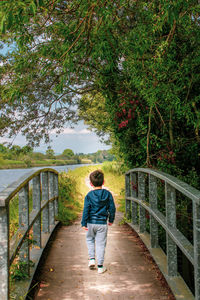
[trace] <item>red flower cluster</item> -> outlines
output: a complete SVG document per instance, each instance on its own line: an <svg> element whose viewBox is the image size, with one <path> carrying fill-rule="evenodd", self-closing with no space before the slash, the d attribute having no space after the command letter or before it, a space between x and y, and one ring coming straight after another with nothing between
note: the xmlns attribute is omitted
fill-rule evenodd
<svg viewBox="0 0 200 300"><path fill-rule="evenodd" d="M158 155L158 160L160 161L165 160L171 162L173 164L175 164L175 153L172 151L167 152L166 149L165 151L161 151L159 157Z"/></svg>
<svg viewBox="0 0 200 300"><path fill-rule="evenodd" d="M116 114L116 119L121 119L122 119L118 126L119 129L123 128L127 126L130 120L135 118L135 113L134 113L136 109L137 105L135 104L139 103L138 100L134 101L135 100L131 100L127 102L124 101L119 104L119 107L121 111L118 111ZM124 97L125 96L121 97L124 98ZM120 120L116 121L118 122Z"/></svg>
<svg viewBox="0 0 200 300"><path fill-rule="evenodd" d="M118 125L119 130L120 129L124 128L128 125L130 121L135 119L135 112L137 108L144 110L144 108L140 100L138 100L136 95L132 95L131 93L125 94L123 90L121 88L118 92L120 95L121 101L118 106L119 106L119 108L118 112L116 112L115 120Z"/></svg>
<svg viewBox="0 0 200 300"><path fill-rule="evenodd" d="M126 127L128 123L128 120L124 120L126 121L122 121L118 126L119 128Z"/></svg>
<svg viewBox="0 0 200 300"><path fill-rule="evenodd" d="M138 187L136 183L133 182L135 181L131 181L131 185L133 190L137 191L138 189Z"/></svg>

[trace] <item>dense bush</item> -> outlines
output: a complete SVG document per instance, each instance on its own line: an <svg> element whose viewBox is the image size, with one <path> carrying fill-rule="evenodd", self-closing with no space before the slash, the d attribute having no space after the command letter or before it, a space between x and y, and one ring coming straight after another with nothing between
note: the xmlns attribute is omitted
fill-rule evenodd
<svg viewBox="0 0 200 300"><path fill-rule="evenodd" d="M71 176L67 173L63 172L59 174L59 202L58 215L57 219L63 223L61 224L68 225L74 221L77 217L78 213L80 213L81 209L80 195L77 186L76 180Z"/></svg>
<svg viewBox="0 0 200 300"><path fill-rule="evenodd" d="M49 142L49 132L56 131L58 135L67 122L76 122L80 116L101 135L105 133L109 134L117 156L129 167L142 166L157 168L182 178L200 188L199 178L200 172L199 147L200 142L199 129L200 88L199 81L199 57L200 39L199 20L200 4L195 0L129 1L131 0L97 1L62 0L50 2L44 1L28 1L24 7L23 1L15 1L15 5L9 1L0 3L2 40L6 43L15 43L16 50L2 58L2 63L0 67L1 96L1 118L0 135L7 133L14 137L20 130L31 145L37 145L42 138ZM14 154L18 153L20 149L14 148ZM46 18L47 14L51 20L50 24Z"/></svg>

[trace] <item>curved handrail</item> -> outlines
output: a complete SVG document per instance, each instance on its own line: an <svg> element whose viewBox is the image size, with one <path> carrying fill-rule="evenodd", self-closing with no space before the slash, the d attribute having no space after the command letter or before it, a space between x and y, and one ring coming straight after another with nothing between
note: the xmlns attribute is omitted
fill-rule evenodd
<svg viewBox="0 0 200 300"><path fill-rule="evenodd" d="M31 171L22 176L16 181L13 182L9 185L2 191L0 193L0 206L3 207L7 205L10 200L11 199L19 192L22 187L23 187L31 180L35 177L42 172L50 172L54 173L58 175L59 171L58 173L55 169L49 168L45 168L35 171Z"/></svg>
<svg viewBox="0 0 200 300"><path fill-rule="evenodd" d="M200 191L191 186L175 177L169 174L159 171L151 169L145 168L134 168L136 169L132 169L126 172L126 176L127 175L134 172L142 172L148 174L150 174L162 180L163 180L169 184L189 198L195 201L199 204L200 204Z"/></svg>
<svg viewBox="0 0 200 300"><path fill-rule="evenodd" d="M162 226L166 233L166 246L167 272L165 273L165 268L162 269L165 277L173 291L175 277L179 276L177 258L177 246L191 263L194 267L195 295L195 299L200 299L200 261L199 263L200 249L200 191L187 184L171 175L156 170L143 168L136 168L130 170L125 173L126 185L126 215L129 220L131 218L131 225L138 233L142 237L147 236L146 227L146 212L148 212L150 217L150 231L149 238L143 240L149 249L156 262L159 245L159 241L158 224ZM193 209L193 246L191 243L178 229L176 225L176 190L187 197L192 201ZM157 201L157 183L159 179L164 183L165 205L165 214L158 210ZM194 299L194 297L187 287L184 288L188 296L183 299ZM145 190L147 186L147 179L149 186L149 193L148 196ZM178 300L177 291L173 292ZM184 286L183 279L181 285ZM159 260L157 265L160 265Z"/></svg>
<svg viewBox="0 0 200 300"><path fill-rule="evenodd" d="M30 279L25 280L17 293L17 297L25 295L27 293L32 281L33 276L43 251L52 233L59 222L55 219L58 212L58 172L51 168L44 168L36 171L32 171L19 178L18 180L12 183L0 193L0 276L0 281L1 299L6 300L10 299L9 280L10 272L10 268L16 257L18 257L19 261L23 263L23 271ZM19 207L19 227L14 236L10 240L9 227L9 217L10 201L16 197L18 197ZM34 244L30 245L29 236L31 231L32 237L33 235ZM32 199L32 212L30 209L29 200ZM32 260L36 266L32 268ZM30 194L29 187L31 181L31 192Z"/></svg>
<svg viewBox="0 0 200 300"><path fill-rule="evenodd" d="M148 203L145 203L145 201L139 201L138 199L131 197L127 197L127 201L128 200L134 201L140 205L159 223L165 230L165 231L171 238L182 251L192 264L194 264L194 251L193 246L178 229L174 230L174 228L168 226L166 222L166 220L162 213L161 213L157 210L153 210L149 207Z"/></svg>
<svg viewBox="0 0 200 300"><path fill-rule="evenodd" d="M14 236L11 238L10 243L11 247L10 248L10 263L11 265L19 249L23 243L26 238L29 231L31 227L32 227L42 211L49 203L50 202L58 199L58 197L54 197L50 199L43 204L40 211L32 210L32 213L31 211L30 216L29 227L24 230L22 229L18 229Z"/></svg>

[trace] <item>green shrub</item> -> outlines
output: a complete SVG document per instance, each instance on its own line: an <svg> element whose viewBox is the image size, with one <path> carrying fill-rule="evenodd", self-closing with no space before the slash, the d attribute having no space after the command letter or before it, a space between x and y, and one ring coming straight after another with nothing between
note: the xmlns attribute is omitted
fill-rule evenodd
<svg viewBox="0 0 200 300"><path fill-rule="evenodd" d="M64 225L68 225L73 222L81 211L82 207L80 199L82 198L77 188L77 183L75 179L67 173L62 171L59 175L59 200L58 215L57 219L63 223Z"/></svg>
<svg viewBox="0 0 200 300"><path fill-rule="evenodd" d="M124 174L126 170L124 168L119 162L115 161L110 162L106 161L107 162L103 162L102 167L101 167L103 171L104 172L108 172L113 174L120 175Z"/></svg>
<svg viewBox="0 0 200 300"><path fill-rule="evenodd" d="M21 261L17 261L16 263L12 264L10 271L10 274L11 280L20 281L29 278L28 271L27 273L28 267L28 265L32 267L34 266L34 262L30 260L29 259L29 263Z"/></svg>

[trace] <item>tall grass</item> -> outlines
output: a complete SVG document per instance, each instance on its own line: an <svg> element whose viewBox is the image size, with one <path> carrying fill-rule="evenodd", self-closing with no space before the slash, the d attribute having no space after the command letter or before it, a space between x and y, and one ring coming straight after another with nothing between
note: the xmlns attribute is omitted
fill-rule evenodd
<svg viewBox="0 0 200 300"><path fill-rule="evenodd" d="M106 162L104 163L103 163L101 168L104 173L105 182L105 186L109 188L113 194L118 210L124 213L125 211L125 187L124 170L119 163L115 162Z"/></svg>
<svg viewBox="0 0 200 300"><path fill-rule="evenodd" d="M22 162L24 161L10 160L4 160L0 159L0 169L6 169L21 168L26 168L26 163Z"/></svg>
<svg viewBox="0 0 200 300"><path fill-rule="evenodd" d="M106 173L110 173L118 175L123 175L125 171L124 170L124 169L120 163L116 161L112 161L114 162L104 162L102 165L102 169L106 175Z"/></svg>
<svg viewBox="0 0 200 300"><path fill-rule="evenodd" d="M68 173L62 171L59 175L59 208L58 215L57 219L62 222L63 225L68 225L72 223L80 214L83 208L84 201L84 197L89 190L85 182L90 173L97 168L94 166L84 166L73 170L69 170Z"/></svg>
<svg viewBox="0 0 200 300"><path fill-rule="evenodd" d="M76 179L71 176L67 173L63 172L59 174L59 199L58 214L57 219L62 222L63 225L68 225L74 221L77 217L77 216L81 211L82 207L81 202L82 200L80 192L78 191Z"/></svg>
<svg viewBox="0 0 200 300"><path fill-rule="evenodd" d="M83 208L84 200L85 195L89 192L89 188L86 183L90 182L89 181L89 174L95 170L98 169L102 170L104 173L105 182L104 187L109 189L112 193L114 197L115 202L117 206L120 211L124 212L125 208L124 199L124 175L120 167L117 163L109 162L105 162L99 165L85 166L71 170L67 173L62 172L59 176L59 180L60 184L59 187L60 195L59 200L61 209L60 209L58 218L65 224L68 224L74 220L79 215Z"/></svg>

